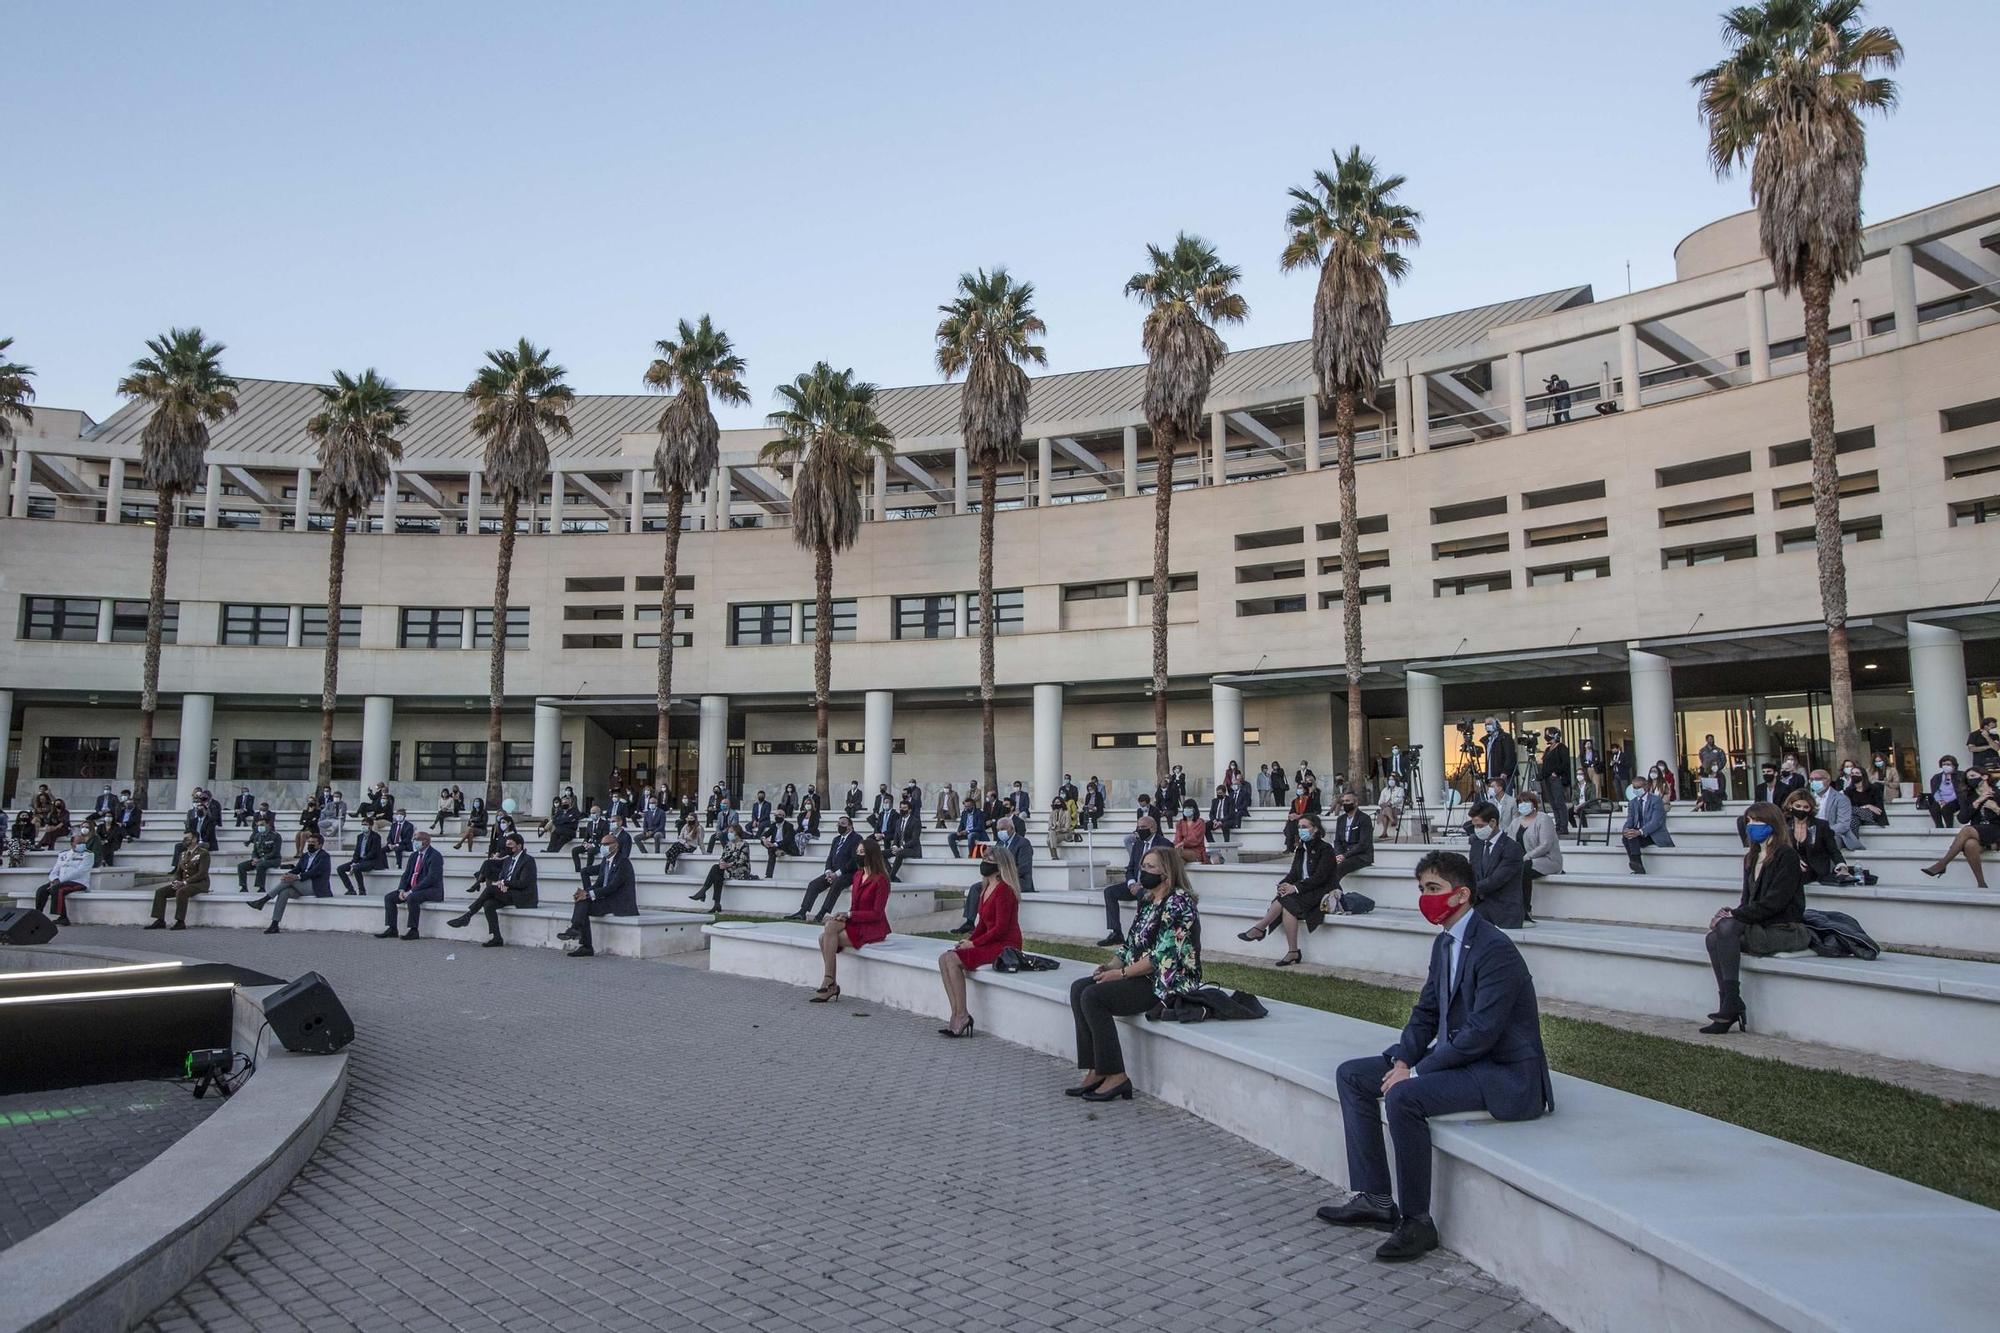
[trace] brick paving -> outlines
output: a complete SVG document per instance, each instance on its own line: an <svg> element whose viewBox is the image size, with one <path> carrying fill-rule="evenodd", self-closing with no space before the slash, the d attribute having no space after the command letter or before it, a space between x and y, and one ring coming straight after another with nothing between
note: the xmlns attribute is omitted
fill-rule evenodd
<svg viewBox="0 0 2000 1333"><path fill-rule="evenodd" d="M1371 1262L1376 1235L1333 1231L1311 1217L1337 1190L1186 1113L1144 1099L1093 1109L1059 1096L1074 1074L1063 1062L990 1038L945 1043L927 1019L850 1001L808 1006L804 991L673 964L350 936L198 930L174 940L190 954L288 975L317 968L336 985L358 1026L346 1110L293 1187L193 1284L154 1314L149 1330L404 1329L1007 1330L1115 1325L1171 1330L1363 1329L1554 1330L1559 1326L1514 1292L1449 1253L1398 1268ZM95 943L143 946L158 938L104 928L77 930Z"/></svg>
<svg viewBox="0 0 2000 1333"><path fill-rule="evenodd" d="M189 1088L167 1082L143 1080L0 1096L0 1249L8 1248L87 1202L143 1166L203 1120L221 1104L218 1093L197 1101Z"/></svg>

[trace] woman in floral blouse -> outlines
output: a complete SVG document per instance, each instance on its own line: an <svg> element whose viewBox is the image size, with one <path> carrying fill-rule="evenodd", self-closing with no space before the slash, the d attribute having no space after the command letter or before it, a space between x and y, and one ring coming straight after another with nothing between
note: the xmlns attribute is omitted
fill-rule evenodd
<svg viewBox="0 0 2000 1333"><path fill-rule="evenodd" d="M732 824L723 826L720 832L720 854L717 864L711 867L700 891L690 896L695 902L703 901L710 892L714 893L713 909L718 913L723 910L723 888L725 881L754 879L750 869L750 843L739 827Z"/></svg>
<svg viewBox="0 0 2000 1333"><path fill-rule="evenodd" d="M1083 1082L1066 1093L1095 1103L1132 1098L1132 1088L1123 1063L1114 1017L1138 1015L1201 984L1199 921L1195 895L1182 860L1171 846L1149 850L1140 864L1140 886L1145 892L1134 922L1114 960L1072 984L1070 1000L1076 1029L1078 1067L1087 1071Z"/></svg>

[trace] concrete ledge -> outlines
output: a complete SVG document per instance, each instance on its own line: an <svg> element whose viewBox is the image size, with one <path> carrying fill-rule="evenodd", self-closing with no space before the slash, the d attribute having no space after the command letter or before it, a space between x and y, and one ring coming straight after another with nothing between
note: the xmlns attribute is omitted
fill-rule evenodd
<svg viewBox="0 0 2000 1333"><path fill-rule="evenodd" d="M284 1191L315 1150L339 1111L347 1084L347 1055L294 1055L284 1051L266 1028L256 1042L257 1070L240 1092L153 1161L77 1210L0 1254L0 1331L7 1333L97 1333L130 1329L195 1278ZM234 1046L248 1051L263 1022L261 1000L270 988L237 991Z"/></svg>
<svg viewBox="0 0 2000 1333"><path fill-rule="evenodd" d="M1991 1327L1990 1260L2000 1242L2000 1213L1730 1125L1558 1074L1556 1115L1530 1122L1457 1121L1434 1124L1436 1213L1447 1245L1531 1298L1566 1326L1591 1333L1636 1330L1981 1330ZM1341 1059L1383 1050L1395 1036L1388 1028L1293 1005L1269 1002L1270 1019L1188 1026L1119 1019L1129 1069L1138 1087L1338 1184L1345 1181L1345 1151L1332 1077ZM1086 966L1068 962L1052 973L972 973L971 1000L980 1031L1067 1059L1075 1054L1067 988ZM843 998L859 998L941 1018L947 1012L935 962L943 942L894 935L841 958ZM814 931L794 924L720 923L709 928L712 969L810 988L821 976Z"/></svg>

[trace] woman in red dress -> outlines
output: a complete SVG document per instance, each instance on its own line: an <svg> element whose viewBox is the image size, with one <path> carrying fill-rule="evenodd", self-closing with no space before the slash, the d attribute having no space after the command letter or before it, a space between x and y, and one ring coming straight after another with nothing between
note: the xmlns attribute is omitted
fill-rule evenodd
<svg viewBox="0 0 2000 1333"><path fill-rule="evenodd" d="M949 1025L939 1029L941 1035L954 1038L971 1036L975 1025L967 1007L967 973L994 961L1006 948L1020 948L1022 940L1018 916L1020 889L1015 858L1002 842L989 844L980 865L982 876L976 926L968 939L940 956L939 966L951 1010Z"/></svg>
<svg viewBox="0 0 2000 1333"><path fill-rule="evenodd" d="M840 993L836 980L836 957L838 952L886 939L890 933L886 912L889 893L889 875L878 838L871 835L862 840L860 864L851 887L851 911L830 916L823 927L819 945L824 961L824 981L808 1002L823 1003L838 997Z"/></svg>

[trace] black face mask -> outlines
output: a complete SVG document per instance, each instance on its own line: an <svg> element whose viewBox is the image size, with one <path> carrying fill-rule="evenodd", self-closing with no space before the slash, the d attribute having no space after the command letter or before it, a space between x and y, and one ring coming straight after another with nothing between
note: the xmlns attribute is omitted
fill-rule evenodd
<svg viewBox="0 0 2000 1333"><path fill-rule="evenodd" d="M1156 888L1164 881L1165 876L1158 872L1142 870L1139 876L1139 881L1142 887L1149 890Z"/></svg>
<svg viewBox="0 0 2000 1333"><path fill-rule="evenodd" d="M997 874L998 868L997 862L990 860L980 860L979 869L982 876L992 876Z"/></svg>
<svg viewBox="0 0 2000 1333"><path fill-rule="evenodd" d="M1352 815L1358 809L1357 805L1350 803L1344 803L1341 807L1343 814Z"/></svg>

